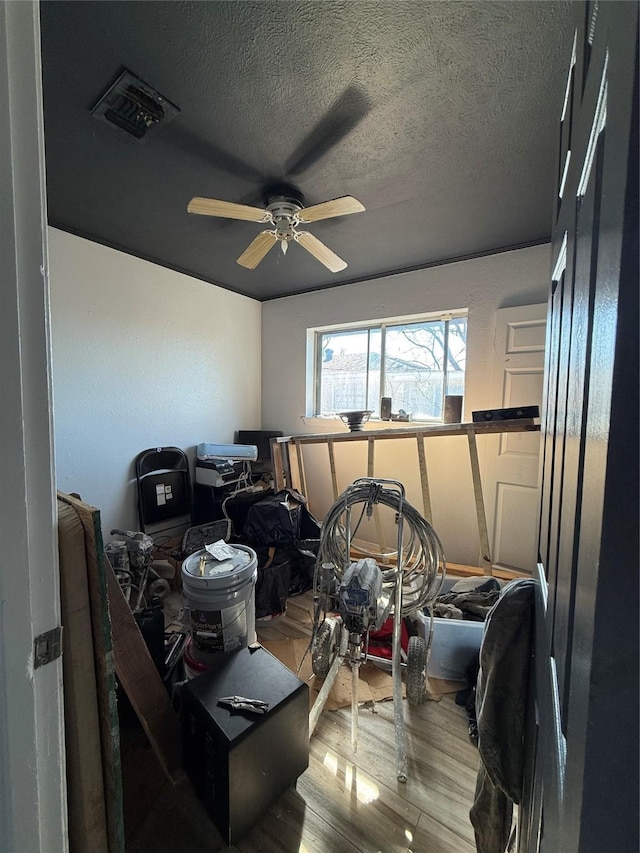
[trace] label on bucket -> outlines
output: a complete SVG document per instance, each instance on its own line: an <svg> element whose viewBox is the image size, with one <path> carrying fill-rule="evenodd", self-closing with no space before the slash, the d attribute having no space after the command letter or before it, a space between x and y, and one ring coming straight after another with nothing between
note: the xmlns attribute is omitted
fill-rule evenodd
<svg viewBox="0 0 640 853"><path fill-rule="evenodd" d="M191 622L193 643L200 651L211 653L236 651L246 645L247 635L246 602L242 601L230 607L219 610L205 611L196 609L191 611Z"/></svg>

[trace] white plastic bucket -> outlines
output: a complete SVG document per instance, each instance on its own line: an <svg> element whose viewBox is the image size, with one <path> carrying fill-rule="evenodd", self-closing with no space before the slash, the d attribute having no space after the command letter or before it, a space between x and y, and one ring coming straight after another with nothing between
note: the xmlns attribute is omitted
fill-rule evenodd
<svg viewBox="0 0 640 853"><path fill-rule="evenodd" d="M196 552L185 559L182 566L182 582L186 608L188 608L193 651L204 664L209 655L213 661L218 655L237 651L255 640L255 584L257 577L257 556L251 548L241 545L230 546L235 553L234 559L217 561L204 549Z"/></svg>

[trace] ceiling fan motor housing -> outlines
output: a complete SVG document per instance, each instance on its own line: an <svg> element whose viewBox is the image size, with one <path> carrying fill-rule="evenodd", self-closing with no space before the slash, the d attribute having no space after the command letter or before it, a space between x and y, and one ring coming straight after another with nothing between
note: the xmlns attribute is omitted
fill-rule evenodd
<svg viewBox="0 0 640 853"><path fill-rule="evenodd" d="M276 202L286 202L295 205L300 209L305 206L305 198L303 193L293 187L286 184L279 184L276 183L268 185L264 190L263 195L263 201L266 208Z"/></svg>
<svg viewBox="0 0 640 853"><path fill-rule="evenodd" d="M277 238L282 241L288 241L294 239L295 227L298 223L298 215L304 206L304 197L301 193L287 188L280 191L272 192L265 195L266 207L273 219L277 234Z"/></svg>

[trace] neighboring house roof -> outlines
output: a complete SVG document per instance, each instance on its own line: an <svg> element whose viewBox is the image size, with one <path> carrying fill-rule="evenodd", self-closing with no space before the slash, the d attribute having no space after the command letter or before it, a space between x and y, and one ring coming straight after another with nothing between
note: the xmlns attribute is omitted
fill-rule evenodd
<svg viewBox="0 0 640 853"><path fill-rule="evenodd" d="M367 356L363 353L341 353L333 354L331 358L323 361L323 372L341 372L354 373L367 371ZM385 372L398 372L413 371L420 368L415 363L392 357L386 357ZM375 370L380 368L380 354L372 353L369 357L369 368Z"/></svg>

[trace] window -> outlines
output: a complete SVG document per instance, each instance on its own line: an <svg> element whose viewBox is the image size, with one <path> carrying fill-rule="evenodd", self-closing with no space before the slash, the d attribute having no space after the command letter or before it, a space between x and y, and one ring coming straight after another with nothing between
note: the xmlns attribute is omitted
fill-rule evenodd
<svg viewBox="0 0 640 853"><path fill-rule="evenodd" d="M445 394L464 394L467 320L466 314L458 313L417 319L411 318L411 322L391 320L365 326L315 329L315 415L326 415L353 410L370 410L379 417L381 397L391 397L393 413L403 410L415 420L443 420Z"/></svg>

